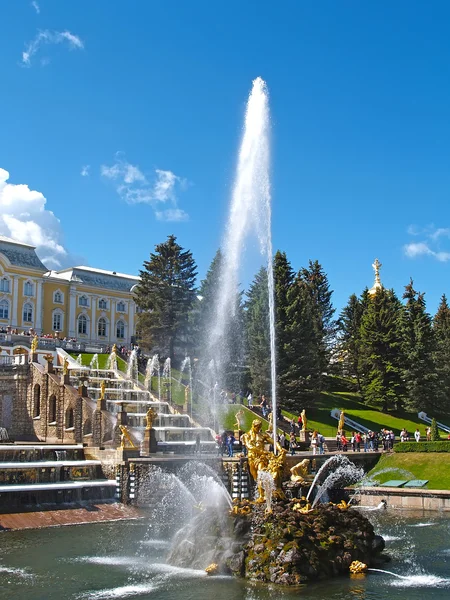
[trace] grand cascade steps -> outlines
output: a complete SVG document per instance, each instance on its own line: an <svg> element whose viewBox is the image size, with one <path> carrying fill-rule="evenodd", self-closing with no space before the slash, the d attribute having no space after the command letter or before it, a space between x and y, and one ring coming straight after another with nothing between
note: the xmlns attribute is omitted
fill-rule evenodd
<svg viewBox="0 0 450 600"><path fill-rule="evenodd" d="M103 474L100 460L85 460L83 445L76 444L68 445L50 444L0 444L0 511L21 507L50 504L61 504L79 502L108 502L113 500L117 481L106 479Z"/></svg>

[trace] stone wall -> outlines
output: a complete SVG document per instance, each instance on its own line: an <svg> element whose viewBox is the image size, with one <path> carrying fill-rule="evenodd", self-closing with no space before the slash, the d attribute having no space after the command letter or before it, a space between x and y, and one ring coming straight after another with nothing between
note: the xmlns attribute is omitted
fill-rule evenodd
<svg viewBox="0 0 450 600"><path fill-rule="evenodd" d="M30 366L26 364L24 365L14 365L2 366L0 370L0 426L7 429L11 439L35 440L33 424L27 405L27 392L30 374Z"/></svg>
<svg viewBox="0 0 450 600"><path fill-rule="evenodd" d="M105 410L96 410L96 402L88 397L86 387L77 389L70 385L69 375L56 375L50 362L45 367L36 362L24 365L5 365L0 367L0 426L7 429L11 439L20 440L44 441L55 443L84 443L88 445L102 445L112 440L113 434L110 416Z"/></svg>

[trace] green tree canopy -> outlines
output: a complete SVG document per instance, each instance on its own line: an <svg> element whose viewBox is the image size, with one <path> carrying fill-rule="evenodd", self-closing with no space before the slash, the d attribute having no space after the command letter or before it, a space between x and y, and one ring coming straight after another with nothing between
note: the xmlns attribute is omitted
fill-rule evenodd
<svg viewBox="0 0 450 600"><path fill-rule="evenodd" d="M170 235L165 242L155 246L155 252L150 254L150 259L144 262L140 275L141 279L136 292L136 303L143 312L139 315L138 324L138 330L145 344L148 348L158 352L163 356L169 356L173 362L177 351L182 357L189 345L190 331L189 314L196 297L195 279L197 274L195 261L190 251L184 249L178 244L174 235Z"/></svg>

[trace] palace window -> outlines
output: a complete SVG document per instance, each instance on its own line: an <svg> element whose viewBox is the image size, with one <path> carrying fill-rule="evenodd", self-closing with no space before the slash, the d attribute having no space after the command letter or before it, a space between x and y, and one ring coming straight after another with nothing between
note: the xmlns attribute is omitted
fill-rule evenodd
<svg viewBox="0 0 450 600"><path fill-rule="evenodd" d="M78 318L78 334L86 335L87 333L87 317L84 315L80 315Z"/></svg>
<svg viewBox="0 0 450 600"><path fill-rule="evenodd" d="M100 299L98 304L99 308L99 309L106 310L107 308L107 301L104 299Z"/></svg>
<svg viewBox="0 0 450 600"><path fill-rule="evenodd" d="M29 282L31 281L26 281L24 287L24 294L27 296L33 296L34 294L34 288L33 283Z"/></svg>
<svg viewBox="0 0 450 600"><path fill-rule="evenodd" d="M26 303L23 307L23 322L31 323L33 319L33 307L30 303Z"/></svg>
<svg viewBox="0 0 450 600"><path fill-rule="evenodd" d="M125 312L126 309L125 304L125 303L121 301L117 303L117 311L120 312Z"/></svg>
<svg viewBox="0 0 450 600"><path fill-rule="evenodd" d="M81 296L79 299L79 306L89 307L88 306L88 298L85 296Z"/></svg>
<svg viewBox="0 0 450 600"><path fill-rule="evenodd" d="M0 319L8 319L9 317L9 303L7 300L3 300L1 301L0 302Z"/></svg>
<svg viewBox="0 0 450 600"><path fill-rule="evenodd" d="M100 318L98 322L98 336L101 337L106 337L107 333L107 324L105 319L104 318Z"/></svg>
<svg viewBox="0 0 450 600"><path fill-rule="evenodd" d="M2 292L9 293L10 289L10 283L8 278L5 277L0 280L0 291Z"/></svg>
<svg viewBox="0 0 450 600"><path fill-rule="evenodd" d="M53 327L53 331L62 331L63 327L62 324L63 320L63 316L61 312L54 312L53 315L53 324L52 322Z"/></svg>
<svg viewBox="0 0 450 600"><path fill-rule="evenodd" d="M120 319L117 323L116 330L117 338L120 339L124 339L125 337L125 325L123 321L121 320Z"/></svg>
<svg viewBox="0 0 450 600"><path fill-rule="evenodd" d="M54 294L54 303L63 303L63 297L61 292L60 291L56 291Z"/></svg>

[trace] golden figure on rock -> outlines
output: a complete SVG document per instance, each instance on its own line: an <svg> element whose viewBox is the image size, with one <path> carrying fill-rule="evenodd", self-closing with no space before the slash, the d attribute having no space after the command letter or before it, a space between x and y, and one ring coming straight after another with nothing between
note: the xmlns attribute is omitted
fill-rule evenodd
<svg viewBox="0 0 450 600"><path fill-rule="evenodd" d="M105 398L106 384L105 380L102 380L100 387L100 400L104 400Z"/></svg>
<svg viewBox="0 0 450 600"><path fill-rule="evenodd" d="M302 431L306 431L307 427L307 418L305 409L303 409L301 414L302 422Z"/></svg>
<svg viewBox="0 0 450 600"><path fill-rule="evenodd" d="M63 375L67 375L69 372L69 362L67 358L64 358L63 365Z"/></svg>
<svg viewBox="0 0 450 600"><path fill-rule="evenodd" d="M146 430L150 430L152 429L154 420L157 418L158 414L154 409L153 407L150 407L147 412L146 415Z"/></svg>
<svg viewBox="0 0 450 600"><path fill-rule="evenodd" d="M254 419L250 431L243 435L241 439L248 451L248 461L250 473L255 481L258 481L258 472L263 471L270 472L278 488L281 484L281 476L285 459L286 451L277 441L277 448L278 456L266 449L266 445L271 445L273 442L273 437L262 431L262 422L258 419ZM259 495L258 502L263 502L265 498L264 490L258 482L258 487Z"/></svg>
<svg viewBox="0 0 450 600"><path fill-rule="evenodd" d="M31 345L31 353L34 354L37 352L38 344L38 337L39 336L35 335L32 340Z"/></svg>
<svg viewBox="0 0 450 600"><path fill-rule="evenodd" d="M122 425L119 426L121 433L121 448L125 449L126 447L127 449L127 441L130 445L128 447L135 449L136 447L130 435L126 426Z"/></svg>
<svg viewBox="0 0 450 600"><path fill-rule="evenodd" d="M303 483L306 481L306 477L309 475L310 461L309 459L305 459L298 463L290 469L291 475L291 481L298 483Z"/></svg>

